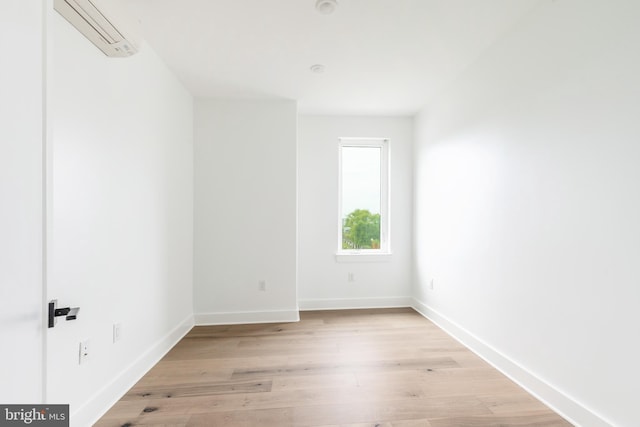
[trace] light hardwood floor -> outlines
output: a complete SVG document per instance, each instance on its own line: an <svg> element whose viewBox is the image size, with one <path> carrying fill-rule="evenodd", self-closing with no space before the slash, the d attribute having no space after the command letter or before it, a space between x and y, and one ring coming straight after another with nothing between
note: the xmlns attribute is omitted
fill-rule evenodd
<svg viewBox="0 0 640 427"><path fill-rule="evenodd" d="M412 309L383 309L303 312L299 323L195 327L97 423L97 427L126 426L256 426L275 427L298 426L462 427L491 426L572 426Z"/></svg>

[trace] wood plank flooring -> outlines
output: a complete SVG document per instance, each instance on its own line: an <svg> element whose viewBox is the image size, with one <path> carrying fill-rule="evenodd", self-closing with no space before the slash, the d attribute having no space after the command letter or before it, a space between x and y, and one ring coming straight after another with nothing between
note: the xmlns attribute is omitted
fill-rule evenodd
<svg viewBox="0 0 640 427"><path fill-rule="evenodd" d="M161 426L190 427L260 426L269 427L305 426L398 427L572 426L570 424L411 309L382 309L303 312L299 323L196 327L183 339L116 404L97 422L96 427Z"/></svg>

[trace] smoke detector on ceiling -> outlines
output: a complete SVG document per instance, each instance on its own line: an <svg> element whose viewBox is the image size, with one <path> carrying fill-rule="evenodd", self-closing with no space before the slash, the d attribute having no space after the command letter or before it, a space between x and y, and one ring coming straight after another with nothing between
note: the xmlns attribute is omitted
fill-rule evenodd
<svg viewBox="0 0 640 427"><path fill-rule="evenodd" d="M317 0L316 3L315 7L317 11L323 14L327 15L333 13L336 8L337 8L338 4L337 0Z"/></svg>
<svg viewBox="0 0 640 427"><path fill-rule="evenodd" d="M315 73L316 74L320 74L324 72L325 70L325 66L321 64L315 64L310 67L311 72Z"/></svg>

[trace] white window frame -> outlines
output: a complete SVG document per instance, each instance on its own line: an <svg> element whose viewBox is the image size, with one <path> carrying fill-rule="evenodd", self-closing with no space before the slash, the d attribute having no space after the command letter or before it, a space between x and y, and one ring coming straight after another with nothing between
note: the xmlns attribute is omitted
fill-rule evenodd
<svg viewBox="0 0 640 427"><path fill-rule="evenodd" d="M338 201L337 244L336 260L339 262L354 262L387 261L387 256L391 255L390 232L390 160L389 139L385 138L339 138L338 151ZM348 250L342 248L342 147L367 147L380 148L380 229L380 249L370 249Z"/></svg>

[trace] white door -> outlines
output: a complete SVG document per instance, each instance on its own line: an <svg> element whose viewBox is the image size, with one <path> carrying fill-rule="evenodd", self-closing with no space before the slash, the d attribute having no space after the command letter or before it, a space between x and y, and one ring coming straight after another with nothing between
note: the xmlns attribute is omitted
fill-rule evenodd
<svg viewBox="0 0 640 427"><path fill-rule="evenodd" d="M1 0L0 5L0 99L0 381L0 404L24 403L42 403L44 386L43 362L44 358L43 249L43 133L43 2L30 0Z"/></svg>

